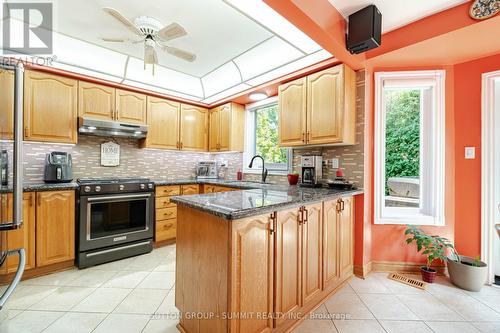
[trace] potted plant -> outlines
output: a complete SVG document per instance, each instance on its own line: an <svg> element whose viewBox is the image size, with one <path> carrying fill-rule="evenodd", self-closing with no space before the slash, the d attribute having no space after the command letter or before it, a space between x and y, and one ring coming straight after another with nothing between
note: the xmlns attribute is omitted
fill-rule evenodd
<svg viewBox="0 0 500 333"><path fill-rule="evenodd" d="M287 174L287 180L288 178L289 185L295 185L297 184L299 179L299 175L298 172L294 171L294 172Z"/></svg>
<svg viewBox="0 0 500 333"><path fill-rule="evenodd" d="M426 266L421 266L421 272L423 281L430 283L434 282L437 272L430 267L434 260L440 260L446 263L447 257L446 253L449 249L454 252L454 247L448 239L434 235L428 235L420 229L414 226L408 226L404 234L411 237L406 239L406 244L416 243L417 247L417 252L420 252L427 257Z"/></svg>
<svg viewBox="0 0 500 333"><path fill-rule="evenodd" d="M474 258L458 255L455 250L454 255L447 258L448 273L449 273L451 282L455 285L463 289L471 291L479 291L486 281L488 272L487 264L481 261L479 256Z"/></svg>

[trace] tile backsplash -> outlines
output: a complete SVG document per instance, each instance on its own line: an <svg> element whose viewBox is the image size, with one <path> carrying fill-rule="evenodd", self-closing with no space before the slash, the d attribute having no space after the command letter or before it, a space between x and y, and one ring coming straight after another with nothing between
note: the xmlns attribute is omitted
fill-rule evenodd
<svg viewBox="0 0 500 333"><path fill-rule="evenodd" d="M24 181L29 182L43 181L44 166L46 154L52 151L64 151L72 154L74 179L88 177L147 177L152 179L195 178L195 166L198 161L209 160L228 161L229 168L221 168L220 175L227 178L236 178L236 173L242 164L242 153L221 153L217 154L173 151L154 149L139 149L137 140L127 139L119 139L113 140L120 145L120 165L115 167L105 167L100 165L100 144L109 140L108 138L85 136L79 136L77 145L30 142L24 142L23 149ZM10 181L12 178L12 142L7 141L2 144L9 152L9 161Z"/></svg>

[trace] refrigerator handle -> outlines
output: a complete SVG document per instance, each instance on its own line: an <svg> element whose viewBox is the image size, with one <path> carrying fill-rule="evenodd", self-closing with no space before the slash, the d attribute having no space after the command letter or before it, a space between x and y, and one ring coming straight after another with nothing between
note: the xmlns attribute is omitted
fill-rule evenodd
<svg viewBox="0 0 500 333"><path fill-rule="evenodd" d="M14 277L12 282L0 298L0 310L1 310L17 286L20 281L25 269L26 259L25 251L22 247L21 249L11 250L7 251L7 256L18 254L19 258L19 264L18 269Z"/></svg>
<svg viewBox="0 0 500 333"><path fill-rule="evenodd" d="M24 68L22 63L20 62L15 68L14 107L14 126L13 161L13 220L14 228L19 228L23 222L23 215L22 217L23 209L22 205L23 203L23 163L22 159L23 155L23 102L24 76Z"/></svg>

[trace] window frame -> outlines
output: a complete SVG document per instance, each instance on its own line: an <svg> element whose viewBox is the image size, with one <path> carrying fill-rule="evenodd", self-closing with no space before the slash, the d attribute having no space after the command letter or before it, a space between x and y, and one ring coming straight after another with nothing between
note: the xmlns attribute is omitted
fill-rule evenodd
<svg viewBox="0 0 500 333"><path fill-rule="evenodd" d="M261 162L256 160L256 164L252 168L248 168L251 159L256 153L256 137L255 133L256 121L256 112L260 109L268 107L274 104L278 105L278 96L267 98L267 99L246 105L245 118L246 125L243 161L243 172L250 173L260 174L262 169ZM285 175L289 173L292 168L292 149L286 147L287 153L287 162L285 166L280 163L266 163L265 165L269 172L269 174L280 175Z"/></svg>
<svg viewBox="0 0 500 333"><path fill-rule="evenodd" d="M425 70L423 71L384 72L375 72L375 125L374 132L375 136L374 149L374 224L403 224L445 226L444 205L445 171L445 70ZM385 164L386 116L384 90L386 86L405 89L422 89L421 102L421 116L420 137L421 147L420 170L420 208L413 208L385 207ZM424 93L431 94L424 98Z"/></svg>

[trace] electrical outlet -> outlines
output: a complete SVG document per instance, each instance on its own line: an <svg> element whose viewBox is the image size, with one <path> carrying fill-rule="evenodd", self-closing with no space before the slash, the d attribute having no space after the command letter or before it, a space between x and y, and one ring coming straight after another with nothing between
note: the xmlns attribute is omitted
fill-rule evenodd
<svg viewBox="0 0 500 333"><path fill-rule="evenodd" d="M475 147L465 147L465 159L475 159Z"/></svg>
<svg viewBox="0 0 500 333"><path fill-rule="evenodd" d="M220 164L222 164L219 166L223 167L227 167L225 168L229 167L228 162L228 160L221 160Z"/></svg>
<svg viewBox="0 0 500 333"><path fill-rule="evenodd" d="M339 168L339 159L337 158L332 158L332 168L337 169Z"/></svg>

